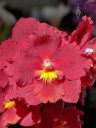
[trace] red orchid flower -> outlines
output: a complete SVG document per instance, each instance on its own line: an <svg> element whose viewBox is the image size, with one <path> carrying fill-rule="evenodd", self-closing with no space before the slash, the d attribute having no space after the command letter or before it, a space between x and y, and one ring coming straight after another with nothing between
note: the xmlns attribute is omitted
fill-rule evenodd
<svg viewBox="0 0 96 128"><path fill-rule="evenodd" d="M24 103L24 102L19 101L15 100L11 100L9 101L3 102L3 106L5 109L5 110L0 116L0 128L5 128L9 126L10 125L12 125L18 123L23 126L31 126L38 122L40 119L40 110L39 106L33 106L27 107Z"/></svg>
<svg viewBox="0 0 96 128"><path fill-rule="evenodd" d="M41 102L45 103L49 101L51 102L55 102L60 99L64 100L64 101L72 103L76 103L78 101L80 92L81 92L81 83L80 78L84 76L86 76L86 70L90 70L90 68L92 64L93 63L91 59L87 58L84 56L82 56L82 52L79 47L76 43L70 43L67 38L67 34L60 31L55 28L48 25L44 23L40 23L40 22L32 18L30 18L26 19L22 18L17 23L13 30L11 39L7 41L6 41L1 45L1 49L2 49L0 53L1 58L0 58L2 63L3 60L4 66L1 66L3 70L3 71L8 77L8 81L10 78L12 82L12 79L16 85L21 87L26 86L33 89L32 93L28 93L28 90L26 95L33 95ZM12 51L8 56L3 52L7 50L8 52L7 47L13 50ZM88 20L87 16L85 20ZM80 24L83 24L83 20L82 23ZM12 45L10 44L13 43Z"/></svg>

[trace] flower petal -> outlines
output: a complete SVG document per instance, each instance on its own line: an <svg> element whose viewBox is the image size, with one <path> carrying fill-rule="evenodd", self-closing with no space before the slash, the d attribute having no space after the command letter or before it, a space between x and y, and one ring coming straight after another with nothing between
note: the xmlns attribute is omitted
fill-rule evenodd
<svg viewBox="0 0 96 128"><path fill-rule="evenodd" d="M53 83L49 84L45 84L41 82L34 82L32 83L36 86L35 87L33 91L33 93L41 102L46 103L49 101L50 102L55 102L60 99L61 99L64 94L64 92L62 88L62 86L57 84L57 85Z"/></svg>
<svg viewBox="0 0 96 128"><path fill-rule="evenodd" d="M64 74L66 78L71 80L80 78L82 76L86 75L86 70L84 69L90 69L92 63L93 63L91 59L84 58L82 55L82 53L79 48L76 44L67 44L65 45L60 49L56 52L52 59L52 61L54 65L54 67L58 70L63 71Z"/></svg>
<svg viewBox="0 0 96 128"><path fill-rule="evenodd" d="M33 94L33 87L30 83L30 85L26 85L25 87L20 87L22 88L19 87L17 92L17 96L22 99L24 99L27 104L32 105L36 105L40 104L40 100L37 99Z"/></svg>
<svg viewBox="0 0 96 128"><path fill-rule="evenodd" d="M32 119L32 113L31 112L27 114L20 123L20 125L24 126L28 126L26 127L31 126L35 124L33 120Z"/></svg>
<svg viewBox="0 0 96 128"><path fill-rule="evenodd" d="M8 83L8 76L2 71L0 71L0 88L5 88Z"/></svg>
<svg viewBox="0 0 96 128"><path fill-rule="evenodd" d="M18 82L18 81L22 83L22 85L25 85L27 83L32 83L32 80L34 75L34 71L38 69L40 69L41 63L42 62L40 58L35 56L29 55L31 56L24 54L26 55L21 55L20 57L16 57L18 58L11 64L7 65L6 72L9 76L11 76L14 81Z"/></svg>
<svg viewBox="0 0 96 128"><path fill-rule="evenodd" d="M16 109L14 108L12 108L7 110L1 115L0 120L0 124L2 128L5 126L8 126L10 124L16 124L20 119L20 118L16 113Z"/></svg>
<svg viewBox="0 0 96 128"><path fill-rule="evenodd" d="M81 84L80 80L74 80L72 81L66 80L63 85L64 93L64 95L62 99L63 101L71 103L77 103L77 102L79 99L80 94L81 90Z"/></svg>
<svg viewBox="0 0 96 128"><path fill-rule="evenodd" d="M69 41L74 42L75 42L79 45L82 46L92 37L93 31L93 22L90 17L84 16L83 16L82 20L78 27L77 26L77 30L73 31L73 33L71 35L71 40Z"/></svg>

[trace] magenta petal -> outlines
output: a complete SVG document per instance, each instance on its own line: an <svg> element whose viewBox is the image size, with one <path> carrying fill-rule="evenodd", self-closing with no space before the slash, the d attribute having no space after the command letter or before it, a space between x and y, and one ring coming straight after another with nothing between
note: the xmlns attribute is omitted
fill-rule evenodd
<svg viewBox="0 0 96 128"><path fill-rule="evenodd" d="M8 82L8 76L2 71L0 71L0 86L1 88L5 88Z"/></svg>
<svg viewBox="0 0 96 128"><path fill-rule="evenodd" d="M9 74L13 79L13 80L17 82L18 81L19 81L24 85L30 83L32 83L33 75L34 77L34 72L36 69L40 69L41 63L42 62L40 58L35 56L31 55L31 53L28 53L20 55L20 53L16 53L18 54L17 58L15 58L14 63L8 65L6 69L7 74Z"/></svg>
<svg viewBox="0 0 96 128"><path fill-rule="evenodd" d="M74 45L72 42L71 44L67 44L65 45L57 51L54 55L52 59L52 61L54 65L57 70L63 71L65 78L72 80L77 79L78 79L82 76L85 76L86 74L86 70L84 69L90 69L92 62L92 60L91 59L87 59L82 56L82 52L81 52L79 47L74 43ZM67 53L69 54L66 54Z"/></svg>
<svg viewBox="0 0 96 128"><path fill-rule="evenodd" d="M0 47L0 68L4 68L4 66L6 66L8 62L12 62L12 58L14 58L14 57L17 53L18 49L16 44L14 43L13 42L11 39L7 39L9 40L5 40L4 43L3 41Z"/></svg>
<svg viewBox="0 0 96 128"><path fill-rule="evenodd" d="M29 113L24 117L20 123L20 125L25 126L31 126L35 124L33 120L32 119L32 113L31 112Z"/></svg>
<svg viewBox="0 0 96 128"><path fill-rule="evenodd" d="M67 79L64 83L63 87L64 89L64 95L62 99L66 102L73 103L77 103L78 100L80 95L81 89L81 84L80 80L68 81Z"/></svg>
<svg viewBox="0 0 96 128"><path fill-rule="evenodd" d="M57 83L44 84L43 82L34 82L33 85L34 83L35 87L33 91L34 94L41 102L46 103L49 101L49 102L53 103L62 98L62 97L64 93L64 89L63 91L62 85L60 85Z"/></svg>
<svg viewBox="0 0 96 128"><path fill-rule="evenodd" d="M0 90L0 113L4 111L3 103L4 101L4 94L1 88Z"/></svg>
<svg viewBox="0 0 96 128"><path fill-rule="evenodd" d="M30 105L36 105L40 104L40 100L37 99L33 94L33 88L32 84L28 85L24 86L26 87L20 87L22 88L19 87L17 92L17 96L24 99L26 103L28 103Z"/></svg>
<svg viewBox="0 0 96 128"><path fill-rule="evenodd" d="M93 29L93 22L90 17L84 16L82 19L82 21L78 26L76 30L72 32L71 37L71 42L76 42L78 45L83 46L92 36L94 27Z"/></svg>
<svg viewBox="0 0 96 128"><path fill-rule="evenodd" d="M22 40L20 39L24 38L28 38L28 36L36 31L38 27L39 23L39 21L37 21L37 20L33 18L29 18L25 19L26 18L21 18L16 24L14 28L13 27L12 36L16 41Z"/></svg>
<svg viewBox="0 0 96 128"><path fill-rule="evenodd" d="M0 127L1 128L5 127L3 126L8 126L10 124L16 124L20 119L20 118L16 113L16 109L14 108L12 108L7 110L3 113L2 114L0 117L0 125L3 127Z"/></svg>

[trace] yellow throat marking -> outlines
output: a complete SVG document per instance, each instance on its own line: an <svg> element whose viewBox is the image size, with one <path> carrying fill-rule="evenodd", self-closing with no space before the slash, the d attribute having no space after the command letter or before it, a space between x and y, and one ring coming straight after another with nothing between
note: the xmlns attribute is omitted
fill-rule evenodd
<svg viewBox="0 0 96 128"><path fill-rule="evenodd" d="M53 64L50 60L46 59L48 60L44 60L43 65L43 69L41 70L36 70L34 74L34 76L39 77L39 79L44 81L45 83L48 82L49 82L49 83L58 78L58 76L62 76L63 74L63 72L56 70L53 68Z"/></svg>
<svg viewBox="0 0 96 128"><path fill-rule="evenodd" d="M57 71L52 70L54 71L50 71L42 70L40 74L40 79L46 82L48 82L46 81L50 82L56 79L58 76L56 72Z"/></svg>
<svg viewBox="0 0 96 128"><path fill-rule="evenodd" d="M7 101L9 102L4 102L4 107L5 109L9 109L15 106L15 101Z"/></svg>

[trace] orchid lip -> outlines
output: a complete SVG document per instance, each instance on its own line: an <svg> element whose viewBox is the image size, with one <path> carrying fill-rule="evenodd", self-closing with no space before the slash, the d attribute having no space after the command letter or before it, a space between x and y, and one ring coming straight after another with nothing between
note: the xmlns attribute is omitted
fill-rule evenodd
<svg viewBox="0 0 96 128"><path fill-rule="evenodd" d="M5 109L9 109L15 106L15 101L14 100L12 101L8 101L4 102L4 107Z"/></svg>
<svg viewBox="0 0 96 128"><path fill-rule="evenodd" d="M51 69L43 69L41 70L36 70L34 74L34 76L38 78L38 80L41 80L45 82L46 83L50 83L56 80L56 79L60 79L61 81L61 77L62 79L64 75L62 71Z"/></svg>
<svg viewBox="0 0 96 128"><path fill-rule="evenodd" d="M50 71L42 70L41 72L40 79L44 81L46 82L44 83L49 82L50 82L56 79L58 78L56 77L58 77L56 72L53 70L54 71Z"/></svg>
<svg viewBox="0 0 96 128"><path fill-rule="evenodd" d="M46 83L50 83L57 79L59 76L62 76L63 72L58 70L55 70L53 66L53 64L49 59L45 59L47 60L44 60L43 64L43 68L40 70L36 70L34 74L34 76L39 77L39 80L41 80L45 82Z"/></svg>

